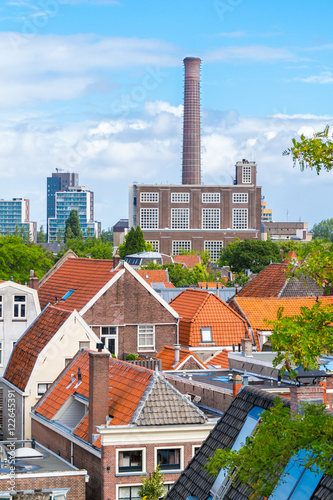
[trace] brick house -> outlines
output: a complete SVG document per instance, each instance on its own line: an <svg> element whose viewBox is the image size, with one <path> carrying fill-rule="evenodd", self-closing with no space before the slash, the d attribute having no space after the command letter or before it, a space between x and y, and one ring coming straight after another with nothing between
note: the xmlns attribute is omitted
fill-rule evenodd
<svg viewBox="0 0 333 500"><path fill-rule="evenodd" d="M183 347L189 349L205 363L214 355L226 348L231 349L233 344L239 344L243 338L251 338L246 321L215 294L203 290L191 289L187 289L181 293L170 302L170 306L177 311L180 317L179 330L179 344Z"/></svg>
<svg viewBox="0 0 333 500"><path fill-rule="evenodd" d="M54 303L57 299L62 308L71 311L76 309L96 334L108 348L110 352L120 358L126 353L143 353L152 357L163 348L165 344L177 344L177 328L179 317L176 311L127 263L123 262L114 270L112 260L98 260L74 258L69 258L39 287L39 296L42 307L49 302Z"/></svg>
<svg viewBox="0 0 333 500"><path fill-rule="evenodd" d="M4 374L1 380L3 388L3 424L4 440L12 437L8 424L10 420L8 402L9 394L15 393L15 439L30 439L30 412L32 407L64 368L67 362L71 360L80 348L87 347L95 350L99 339L76 311L70 312L49 304L16 343Z"/></svg>
<svg viewBox="0 0 333 500"><path fill-rule="evenodd" d="M35 406L32 416L32 435L37 437L41 443L78 467L87 469L90 479L87 488L87 500L129 500L137 499L142 477L153 471L159 462L165 477L166 488L175 481L195 452L214 424L197 407L181 394L159 373L115 359L104 353L94 353L83 350L75 357Z"/></svg>

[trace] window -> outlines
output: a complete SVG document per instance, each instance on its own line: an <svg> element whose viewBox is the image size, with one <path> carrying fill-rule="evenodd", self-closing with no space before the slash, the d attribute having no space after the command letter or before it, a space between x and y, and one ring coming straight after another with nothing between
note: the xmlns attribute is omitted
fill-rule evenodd
<svg viewBox="0 0 333 500"><path fill-rule="evenodd" d="M243 166L242 169L242 183L246 183L250 184L251 182L251 166Z"/></svg>
<svg viewBox="0 0 333 500"><path fill-rule="evenodd" d="M101 327L101 336L100 334L101 341L104 345L110 352L110 353L115 355L116 357L118 354L118 331L117 327L108 326L105 326Z"/></svg>
<svg viewBox="0 0 333 500"><path fill-rule="evenodd" d="M141 485L137 485L139 486L122 486L118 488L118 500L139 500L140 498L138 493L141 487Z"/></svg>
<svg viewBox="0 0 333 500"><path fill-rule="evenodd" d="M171 193L171 202L174 203L189 203L189 193L179 192L181 193Z"/></svg>
<svg viewBox="0 0 333 500"><path fill-rule="evenodd" d="M139 472L143 472L143 449L140 450L126 450L118 452L118 473Z"/></svg>
<svg viewBox="0 0 333 500"><path fill-rule="evenodd" d="M140 227L143 229L158 229L158 209L156 208L141 208L140 211Z"/></svg>
<svg viewBox="0 0 333 500"><path fill-rule="evenodd" d="M220 209L214 209L210 208L208 209L203 209L202 212L202 229L220 229Z"/></svg>
<svg viewBox="0 0 333 500"><path fill-rule="evenodd" d="M201 446L202 445L192 445L192 456L193 456L200 450Z"/></svg>
<svg viewBox="0 0 333 500"><path fill-rule="evenodd" d="M189 229L189 209L185 208L175 208L171 209L171 229Z"/></svg>
<svg viewBox="0 0 333 500"><path fill-rule="evenodd" d="M14 318L25 318L26 316L26 296L22 295L15 295L14 298Z"/></svg>
<svg viewBox="0 0 333 500"><path fill-rule="evenodd" d="M200 327L201 333L201 342L205 343L206 342L212 342L212 334L211 327L202 327L201 329Z"/></svg>
<svg viewBox="0 0 333 500"><path fill-rule="evenodd" d="M2 300L2 296L0 296L0 319L3 318L3 313Z"/></svg>
<svg viewBox="0 0 333 500"><path fill-rule="evenodd" d="M138 326L138 351L151 351L155 349L155 329L154 325L145 325L143 326Z"/></svg>
<svg viewBox="0 0 333 500"><path fill-rule="evenodd" d="M158 203L159 201L159 193L157 192L141 192L140 195L140 202L153 203Z"/></svg>
<svg viewBox="0 0 333 500"><path fill-rule="evenodd" d="M242 208L238 208L240 209L233 209L233 219L232 221L233 229L248 229L248 209Z"/></svg>
<svg viewBox="0 0 333 500"><path fill-rule="evenodd" d="M205 203L220 203L220 193L202 193L202 202Z"/></svg>
<svg viewBox="0 0 333 500"><path fill-rule="evenodd" d="M38 396L42 396L48 389L50 387L51 383L38 383L37 386L37 394Z"/></svg>
<svg viewBox="0 0 333 500"><path fill-rule="evenodd" d="M204 244L204 250L206 250L209 252L211 260L215 262L219 259L220 251L223 247L223 241L205 241Z"/></svg>
<svg viewBox="0 0 333 500"><path fill-rule="evenodd" d="M153 251L159 252L159 241L157 240L146 240L146 242L151 244L153 248Z"/></svg>
<svg viewBox="0 0 333 500"><path fill-rule="evenodd" d="M157 464L160 464L161 471L172 470L176 470L181 469L181 448L168 448L166 449L157 449Z"/></svg>
<svg viewBox="0 0 333 500"><path fill-rule="evenodd" d="M87 348L88 350L90 347L90 342L88 341L83 341L79 342L79 349Z"/></svg>
<svg viewBox="0 0 333 500"><path fill-rule="evenodd" d="M190 251L191 249L191 242L190 240L186 241L180 241L172 241L172 255L179 255L181 251L181 250Z"/></svg>
<svg viewBox="0 0 333 500"><path fill-rule="evenodd" d="M248 193L233 193L233 203L248 203Z"/></svg>

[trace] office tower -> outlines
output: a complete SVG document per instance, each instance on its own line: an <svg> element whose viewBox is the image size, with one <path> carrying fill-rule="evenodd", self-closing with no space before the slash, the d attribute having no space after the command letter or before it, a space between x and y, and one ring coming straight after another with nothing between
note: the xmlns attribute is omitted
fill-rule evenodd
<svg viewBox="0 0 333 500"><path fill-rule="evenodd" d="M50 217L55 217L55 193L61 191L66 191L70 188L79 186L79 175L76 173L64 172L60 169L56 169L58 172L52 173L52 177L47 177L47 222ZM48 227L48 221L47 224Z"/></svg>
<svg viewBox="0 0 333 500"><path fill-rule="evenodd" d="M30 240L37 243L37 222L30 222L30 204L29 200L21 198L14 198L11 200L0 200L0 232L2 236L18 234L17 235L26 237L29 235Z"/></svg>

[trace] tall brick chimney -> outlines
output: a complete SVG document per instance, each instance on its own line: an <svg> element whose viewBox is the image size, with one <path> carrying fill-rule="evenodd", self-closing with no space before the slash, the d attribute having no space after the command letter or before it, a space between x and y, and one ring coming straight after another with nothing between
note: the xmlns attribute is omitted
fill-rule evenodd
<svg viewBox="0 0 333 500"><path fill-rule="evenodd" d="M324 398L325 388L318 384L316 385L306 385L292 386L290 390L290 408L291 414L299 413L301 409L300 405L304 402L315 403L324 403Z"/></svg>
<svg viewBox="0 0 333 500"><path fill-rule="evenodd" d="M109 414L109 353L89 352L89 412L88 435L88 440L92 445L94 441L94 434L96 434L96 426L106 423L106 418Z"/></svg>
<svg viewBox="0 0 333 500"><path fill-rule="evenodd" d="M182 184L201 184L201 152L200 129L200 69L201 59L196 57L188 57L184 59L185 73L184 96L184 110L183 133L183 148L182 171Z"/></svg>
<svg viewBox="0 0 333 500"><path fill-rule="evenodd" d="M33 289L38 290L39 286L39 280L36 274L33 270L30 270L29 285L29 287Z"/></svg>

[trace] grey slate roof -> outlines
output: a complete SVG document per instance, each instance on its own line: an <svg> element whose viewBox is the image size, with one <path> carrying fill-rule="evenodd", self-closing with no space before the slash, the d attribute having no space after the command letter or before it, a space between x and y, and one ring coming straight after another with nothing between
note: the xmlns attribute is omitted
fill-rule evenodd
<svg viewBox="0 0 333 500"><path fill-rule="evenodd" d="M208 474L203 468L216 449L228 447L231 448L249 412L255 405L268 410L274 403L275 396L265 392L252 386L243 387L231 404L226 412L221 418L202 445L200 449L190 462L173 487L168 493L165 500L186 500L188 494L200 500L207 500L210 491L216 479L214 476ZM238 480L230 486L224 496L224 500L249 500L253 491L250 487L241 485ZM313 495L310 500L333 500L333 477L327 476L322 479ZM281 400L286 406L290 406L290 401L282 396Z"/></svg>
<svg viewBox="0 0 333 500"><path fill-rule="evenodd" d="M292 279L286 281L279 293L277 297L295 297L322 296L324 293L323 288L319 288L315 281L308 277L303 276L299 279L292 278Z"/></svg>
<svg viewBox="0 0 333 500"><path fill-rule="evenodd" d="M139 426L168 425L199 424L204 424L207 420L205 414L175 388L159 373L155 372L136 411L131 420L131 424L135 424Z"/></svg>

